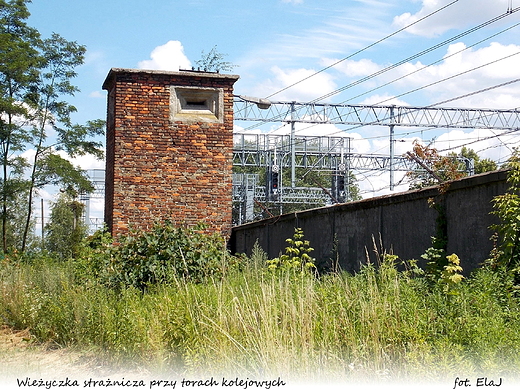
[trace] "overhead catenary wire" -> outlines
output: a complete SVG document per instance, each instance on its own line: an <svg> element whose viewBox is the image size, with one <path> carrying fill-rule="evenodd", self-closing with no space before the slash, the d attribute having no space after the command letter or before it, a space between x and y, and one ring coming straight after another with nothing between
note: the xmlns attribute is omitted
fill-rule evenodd
<svg viewBox="0 0 520 390"><path fill-rule="evenodd" d="M500 58L486 63L467 70L445 78L431 83L411 90L394 96L390 98L386 99L375 104L375 105L379 105L394 99L397 98L402 97L420 90L425 89L430 87L452 79L469 73L482 68L496 63L500 61L505 60L520 54L520 51L514 53ZM515 80L504 83L507 85L516 82ZM442 102L435 105L439 105L443 104ZM429 107L434 107L432 106L426 106Z"/></svg>
<svg viewBox="0 0 520 390"><path fill-rule="evenodd" d="M440 102L432 104L426 107L432 107L467 97L471 96L491 90L497 88L514 83L520 81L520 79L510 80L510 81L489 87L463 95L456 97ZM459 145L453 149L472 144L477 142L481 142L483 140L481 139L473 142L469 142L464 145ZM311 167L303 174L302 178L308 175L312 171L313 171L315 167ZM351 130L362 127L364 127L368 124L363 124L348 129ZM344 133L343 129L328 135L333 135L339 133ZM486 138L486 139L490 139L496 137L502 136L507 133L504 133L499 135ZM520 129L514 129L510 132L515 132L520 130ZM419 131L425 131L423 129Z"/></svg>
<svg viewBox="0 0 520 390"><path fill-rule="evenodd" d="M451 6L458 2L460 0L455 0L450 3L436 10L390 34L365 47L342 59L337 61L334 63L304 78L269 95L264 98L268 99L309 79L332 68L341 63L371 48L400 33L438 13Z"/></svg>
<svg viewBox="0 0 520 390"><path fill-rule="evenodd" d="M432 107L448 103L453 101L471 96L498 88L518 82L520 79L515 79L509 81L476 91L463 95L452 98L439 102L433 104L426 107ZM412 90L405 93L405 94L409 94L414 92L420 89L423 89L428 87L453 78L496 62L513 56L520 53L514 53L514 54L507 56L472 69L436 82L429 84L418 89ZM495 138L499 139L507 134L516 132L520 129L511 130L513 131L498 134L473 141L474 142L468 142L466 145L470 145L480 141ZM503 16L507 16L504 14L485 23L480 25L480 29L481 28L490 24L495 21L500 20ZM507 14L511 14L520 10L520 7L513 9L511 6ZM460 51L467 50L486 40L486 38ZM492 37L497 35L504 31L506 31L518 26L518 24L516 24L498 33L493 35ZM355 127L348 129L351 130L361 127L367 126L368 124L363 125L359 125ZM452 150L458 148L465 145L458 145L458 146L446 150ZM435 62L430 65L432 65L446 59L446 56L444 58ZM475 27L475 28L468 30L472 32L479 28L479 26ZM343 130L336 132L328 134L331 135L339 133L344 131ZM428 67L424 67L420 69L412 73L412 74L424 69ZM498 146L491 146L484 149L488 149L494 147L500 147ZM394 82L403 78L407 76L407 75L393 81ZM410 56L407 60L403 60L404 62L409 61L411 57ZM454 39L457 39L462 35L460 34ZM424 51L420 53L425 53L428 51ZM458 54L458 52L449 55ZM309 103L317 102L315 100ZM376 192L374 191L367 191L370 192ZM421 132L426 130L420 130ZM386 136L380 138L386 138ZM371 175L365 175L368 177ZM392 69L396 67L394 66ZM402 182L402 178L400 182Z"/></svg>
<svg viewBox="0 0 520 390"><path fill-rule="evenodd" d="M402 65L408 62L418 58L454 41L477 31L494 23L510 15L519 11L520 7L516 7L509 12L504 13L476 26L464 31L437 44L399 61L380 70L355 81L306 103L312 104L328 98L367 81L381 75ZM272 118L274 120L279 119L279 120L283 119L282 114ZM251 125L243 130L249 130L255 127L257 125Z"/></svg>
<svg viewBox="0 0 520 390"><path fill-rule="evenodd" d="M315 103L326 99L346 90L378 76L391 70L405 63L418 58L463 37L490 25L520 10L520 6L508 12L504 13L481 24L445 40L418 53L399 61L396 63L382 69L358 80L319 97L309 102L310 103Z"/></svg>
<svg viewBox="0 0 520 390"><path fill-rule="evenodd" d="M358 98L378 90L417 73L425 70L433 66L457 55L493 38L514 28L519 26L520 22L500 31L492 35L478 41L468 46L466 46L462 49L445 56L437 60L414 71L392 80L386 83L343 101L342 103L347 103Z"/></svg>
<svg viewBox="0 0 520 390"><path fill-rule="evenodd" d="M520 77L519 79L512 80L508 82L499 84L494 86L483 89L467 94L457 97L450 99L447 101L432 104L426 107L433 107L437 105L443 104L445 102L457 100L468 96L472 96L477 94L507 85L520 81ZM364 127L368 124L363 124L348 129L351 130L357 128ZM315 168L313 166L306 171L303 176L305 176ZM339 133L344 133L343 129L328 135L333 135ZM509 132L515 132L520 131L520 128L514 129ZM473 143L471 141L468 145ZM474 142L479 142L478 140ZM461 147L460 145L457 147ZM489 137L492 138L494 137Z"/></svg>
<svg viewBox="0 0 520 390"><path fill-rule="evenodd" d="M422 107L420 109L431 108L455 101L482 93L505 86L520 82L520 77L509 81L485 88L452 98L448 99L435 103ZM375 123L366 123L351 127L347 130L349 131L368 126ZM316 126L316 124L313 124L302 129L297 130L296 132L300 132ZM337 130L339 131L329 133L326 135L330 136L341 133L344 133L344 130ZM447 79L443 79L433 84L437 84ZM390 119L387 117L379 120L385 120ZM381 104L382 102L377 103L373 105ZM333 120L338 118L332 118ZM520 53L515 53L520 55ZM449 78L453 78L453 76ZM462 73L468 73L467 72Z"/></svg>
<svg viewBox="0 0 520 390"><path fill-rule="evenodd" d="M418 130L408 131L401 133L395 134L396 138L398 136L403 137L408 136L419 133L423 133L429 131L435 131L439 129L436 127L431 127L427 128L423 128ZM369 137L365 137L361 140L384 139L389 138L389 134L384 134L386 135L381 135ZM504 83L507 85L513 82L520 81L520 79L516 79ZM509 110L516 111L520 110L520 107L514 107ZM469 97L466 95L465 95L454 98L455 99L459 99L465 97ZM472 95L476 93L480 93L480 91L476 91L478 92L473 92L468 95ZM496 88L502 85L500 85L489 88ZM436 105L443 104L440 102L434 104ZM351 142L355 141L357 140L353 138ZM489 114L482 117L484 117L492 114ZM489 89L487 88L484 90L486 91ZM398 139L394 140L398 142ZM334 132L330 134L335 134ZM455 122L458 123L460 122Z"/></svg>
<svg viewBox="0 0 520 390"><path fill-rule="evenodd" d="M451 102L457 100L468 97L485 92L498 88L516 83L520 81L520 77L509 81L492 86L476 91L463 95L454 98L448 99L431 105L425 106L428 107L433 107Z"/></svg>
<svg viewBox="0 0 520 390"><path fill-rule="evenodd" d="M514 129L506 131L500 134L495 134L491 136L485 137L475 140L459 145L452 147L447 148L437 151L440 153L452 150L466 146L480 142L495 138L503 137L503 136L519 132L520 128L516 129Z"/></svg>
<svg viewBox="0 0 520 390"><path fill-rule="evenodd" d="M390 34L357 51L352 54L337 61L332 64L317 71L310 75L267 96L266 95L266 100L301 83L319 74L324 72L349 59L367 50L404 31L430 17L440 12L458 2L460 0L455 0L450 3L436 10Z"/></svg>

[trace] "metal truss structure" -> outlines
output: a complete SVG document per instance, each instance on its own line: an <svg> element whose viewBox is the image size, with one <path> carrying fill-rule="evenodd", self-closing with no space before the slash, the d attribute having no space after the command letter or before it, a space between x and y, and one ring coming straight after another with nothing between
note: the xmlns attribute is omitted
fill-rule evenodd
<svg viewBox="0 0 520 390"><path fill-rule="evenodd" d="M100 216L91 216L91 199L104 199L105 191L105 169L93 169L86 171L94 188L94 191L90 193L84 193L80 194L80 201L84 203L86 207L85 206L84 218L87 225L94 231L102 227L104 223L104 219Z"/></svg>
<svg viewBox="0 0 520 390"><path fill-rule="evenodd" d="M255 220L261 213L255 212L255 205L259 202L272 201L277 204L297 204L318 205L331 204L332 200L330 192L322 188L306 187L281 187L273 193L269 193L268 186L261 184L260 175L256 174L241 174L235 173L233 176L233 201L235 210L234 223L237 224Z"/></svg>
<svg viewBox="0 0 520 390"><path fill-rule="evenodd" d="M263 134L257 134L234 132L233 166L268 167L274 165L278 165L282 167L290 167L294 166L299 168L336 169L345 159L350 150L350 138L345 137L309 136L295 136L294 139L289 135ZM295 156L294 163L291 159L293 151Z"/></svg>
<svg viewBox="0 0 520 390"><path fill-rule="evenodd" d="M244 132L234 132L233 165L239 167L270 167L274 165L289 169L293 165L291 151L293 144L295 151L294 167L300 168L333 171L338 170L374 171L381 170L388 171L392 162L390 156L386 155L369 154L365 155L351 153L350 144L351 138L345 137L310 136L294 136L294 143L289 135L266 134L268 133L255 134ZM402 156L394 156L392 167L396 171L410 171L419 168L417 162ZM473 175L471 162L466 159L461 160L467 164L467 172Z"/></svg>
<svg viewBox="0 0 520 390"><path fill-rule="evenodd" d="M418 107L387 105L359 105L287 102L280 101L272 102L268 108L261 109L255 100L237 96L234 101L234 121L276 122L293 122L316 124L330 124L356 126L378 125L387 126L447 128L494 129L520 129L520 110L451 108L439 107Z"/></svg>
<svg viewBox="0 0 520 390"><path fill-rule="evenodd" d="M245 169L263 169L262 183L259 174L235 174L233 178L233 194L235 223L242 223L256 219L255 210L262 206L258 202L269 202L273 204L326 204L349 199L348 188L349 173L353 171L390 171L390 190L394 188L393 172L419 170L423 169L415 160L400 156L394 156L394 126L407 127L492 129L516 131L520 129L520 110L450 108L440 107L416 107L388 105L358 105L272 101L235 95L234 104L234 122L249 121L264 123L287 123L291 125L291 133L287 135L268 133L255 134L248 132L238 132L234 134L233 166ZM346 125L352 128L371 125L389 126L390 155L358 154L351 153L350 140L347 136L296 136L295 123ZM90 216L90 199L104 197L104 170L90 170L89 174L96 189L92 194L81 194L81 200L86 203L86 218L91 227L100 227L103 219ZM295 173L296 168L326 172L333 178L330 188L316 187L297 187ZM273 174L277 176L289 169L291 178L290 185L273 187ZM464 160L468 174L473 174L472 161ZM338 178L345 179L339 185Z"/></svg>
<svg viewBox="0 0 520 390"><path fill-rule="evenodd" d="M234 96L234 121L253 121L261 123L285 122L291 125L291 135L235 133L234 138L233 165L243 167L264 167L268 173L283 168L291 168L291 185L273 190L268 174L265 187L257 183L254 188L237 179L234 192L241 195L234 196L241 209L250 211L239 214L244 218L240 222L249 221L254 216L251 212L253 203L247 199L275 200L280 203L310 203L317 199L324 203L333 203L349 199L348 188L349 171L388 171L390 175L390 189L394 190L394 171L423 171L427 174L423 166L413 159L394 155L394 130L395 126L406 127L453 128L515 130L520 129L520 110L514 110L449 108L441 107L416 107L388 105L358 105L270 101L242 96ZM374 125L389 126L390 155L365 155L351 153L349 137L317 137L296 135L294 123L345 125L355 127ZM332 172L331 192L323 188L295 187L295 168ZM474 172L473 161L462 158L466 172L471 176ZM342 180L340 189L335 178L342 176L346 181Z"/></svg>

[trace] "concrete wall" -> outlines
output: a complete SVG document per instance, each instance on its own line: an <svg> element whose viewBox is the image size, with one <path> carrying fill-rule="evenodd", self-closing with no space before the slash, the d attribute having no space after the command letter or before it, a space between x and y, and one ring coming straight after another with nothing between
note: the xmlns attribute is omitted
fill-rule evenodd
<svg viewBox="0 0 520 390"><path fill-rule="evenodd" d="M288 214L239 226L233 228L230 243L231 249L236 253L250 253L256 240L271 258L279 255L286 246L285 239L292 236L295 227L301 227L314 250L311 255L316 258L318 264L330 263L332 259L338 259L342 269L350 271L358 270L361 264L365 263L367 250L375 261L373 238L381 251L381 245L387 252L391 251L402 259L418 259L431 244L431 237L436 235L438 212L429 205L431 198L438 203L444 201L446 213L446 232L448 237L447 254L456 253L461 259L462 265L466 273L480 265L488 256L492 247L490 225L499 221L491 214L493 197L503 193L507 190L506 171L497 171L467 178L450 183L446 191L441 195L438 187L434 187L338 205Z"/></svg>

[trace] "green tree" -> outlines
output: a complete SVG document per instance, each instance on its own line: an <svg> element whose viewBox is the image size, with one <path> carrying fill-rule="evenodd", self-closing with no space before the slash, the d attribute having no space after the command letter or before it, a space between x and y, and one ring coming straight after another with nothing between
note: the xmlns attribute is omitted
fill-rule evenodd
<svg viewBox="0 0 520 390"><path fill-rule="evenodd" d="M215 46L206 54L203 50L201 53L201 58L195 62L195 63L199 70L202 70L206 72L232 71L237 65L235 65L230 62L224 61L224 59L227 54L220 53L217 49L217 46Z"/></svg>
<svg viewBox="0 0 520 390"><path fill-rule="evenodd" d="M91 141L89 137L103 134L103 121L92 121L83 126L71 123L71 114L76 112L76 108L60 98L66 95L73 95L79 89L71 84L71 79L76 76L75 68L83 63L86 48L74 42L69 42L57 34L53 34L51 38L43 40L41 44L42 67L40 69L38 81L32 88L29 100L32 126L29 144L36 151L29 167L30 175L28 193L29 198L26 225L22 239L22 252L25 248L32 214L32 201L35 191L49 184L61 185L79 192L87 192L92 190L92 186L85 173L60 155L60 151L65 151L72 157L89 153L102 158L101 144ZM50 140L47 133L49 126L56 132L56 139Z"/></svg>
<svg viewBox="0 0 520 390"><path fill-rule="evenodd" d="M61 259L76 258L80 251L82 239L86 237L88 228L82 217L84 211L85 205L77 200L75 194L66 191L61 193L56 201L51 207L50 221L45 227L45 247L50 251L58 255Z"/></svg>
<svg viewBox="0 0 520 390"><path fill-rule="evenodd" d="M458 157L462 157L473 160L474 166L474 171L476 175L481 173L493 171L498 169L498 166L496 162L490 159L482 159L473 149L462 147L460 154L453 153L449 156Z"/></svg>
<svg viewBox="0 0 520 390"><path fill-rule="evenodd" d="M76 75L75 68L82 64L86 48L74 42L70 42L55 33L49 39L42 39L38 31L27 26L25 22L29 15L27 5L31 0L12 0L8 2L0 0L0 13L3 23L0 33L0 41L8 50L0 52L0 79L1 83L0 110L0 138L3 168L2 187L2 237L4 252L17 245L22 252L26 248L31 227L33 198L37 191L50 184L59 185L64 188L72 188L78 192L92 190L91 184L83 171L70 163L59 153L63 151L72 157L84 154L91 154L102 159L101 143L93 141L93 137L103 134L105 122L98 120L88 122L84 125L72 124L71 116L77 109L65 100L65 96L72 96L79 90L70 82ZM20 238L8 245L8 220L13 217L13 201L23 196L26 200L27 209L23 211L25 221ZM31 158L21 156L21 152L32 150ZM49 128L54 132L53 136L49 136Z"/></svg>
<svg viewBox="0 0 520 390"><path fill-rule="evenodd" d="M2 164L1 203L2 247L4 252L8 250L9 242L8 238L18 233L15 227L16 205L20 204L22 194L26 194L28 189L27 183L23 176L24 170L28 167L26 161L17 154L23 151L28 138L26 133L19 130L28 117L27 95L37 78L37 74L35 70L39 68L40 62L36 46L39 35L36 30L27 26L24 21L29 15L25 1L20 0L7 2L0 0L0 148L0 157Z"/></svg>

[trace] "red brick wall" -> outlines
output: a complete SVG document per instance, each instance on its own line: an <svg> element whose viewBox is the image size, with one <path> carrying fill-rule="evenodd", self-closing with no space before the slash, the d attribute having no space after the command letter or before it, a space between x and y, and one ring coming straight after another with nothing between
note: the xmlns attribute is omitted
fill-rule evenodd
<svg viewBox="0 0 520 390"><path fill-rule="evenodd" d="M229 234L231 226L232 194L233 102L233 85L239 76L192 72L167 72L121 69L112 69L102 87L108 91L105 221L114 236L127 233L129 229L148 229L156 221L167 219L192 226L200 221L207 223L211 230ZM171 86L207 88L218 88L223 90L223 119L220 123L194 120L180 121L171 119L170 108L170 94Z"/></svg>

